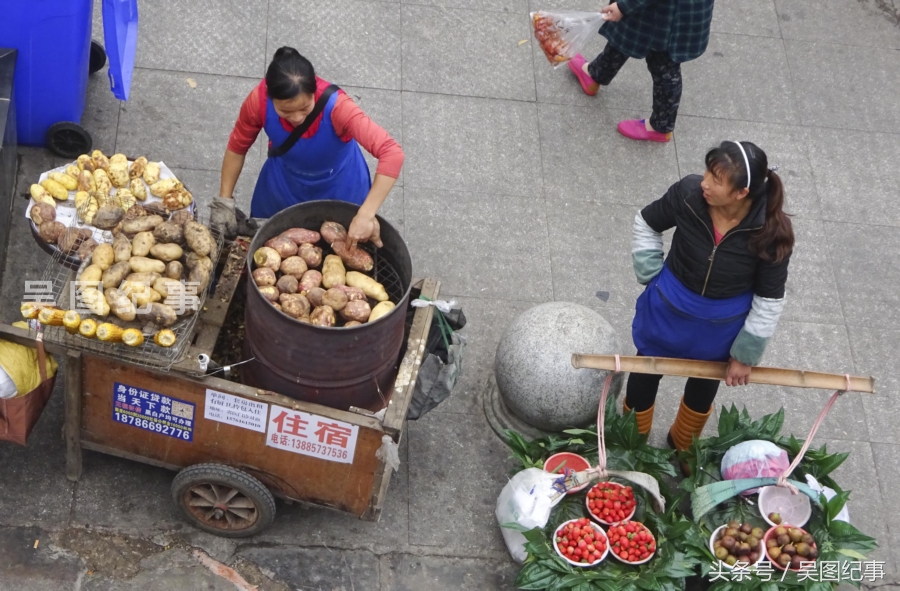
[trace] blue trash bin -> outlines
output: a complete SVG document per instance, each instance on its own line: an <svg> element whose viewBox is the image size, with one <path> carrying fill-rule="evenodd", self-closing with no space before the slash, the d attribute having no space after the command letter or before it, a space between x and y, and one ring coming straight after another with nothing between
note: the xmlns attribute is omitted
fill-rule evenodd
<svg viewBox="0 0 900 591"><path fill-rule="evenodd" d="M74 157L91 149L91 137L79 124L84 111L91 57L92 0L5 0L0 27L0 47L18 49L14 90L17 118L18 143L26 145L45 146L62 156ZM137 0L103 0L104 38L109 56L111 88L118 99L128 100L137 34Z"/></svg>

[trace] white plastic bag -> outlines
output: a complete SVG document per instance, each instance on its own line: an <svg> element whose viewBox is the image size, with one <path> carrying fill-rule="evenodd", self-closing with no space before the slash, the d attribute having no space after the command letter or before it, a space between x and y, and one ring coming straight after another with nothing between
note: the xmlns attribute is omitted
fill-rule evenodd
<svg viewBox="0 0 900 591"><path fill-rule="evenodd" d="M816 491L821 492L825 495L826 499L830 500L838 493L829 487L825 487L818 482L812 475L807 474L805 478L809 486ZM849 513L847 504L846 502L841 511L835 516L834 520L842 521L850 523Z"/></svg>
<svg viewBox="0 0 900 591"><path fill-rule="evenodd" d="M12 379L6 371L6 370L0 367L0 398L4 399L16 397L17 392L17 388Z"/></svg>
<svg viewBox="0 0 900 591"><path fill-rule="evenodd" d="M546 57L555 68L561 66L577 55L592 36L598 33L600 25L606 20L599 12L553 11L538 11L530 13L535 36Z"/></svg>
<svg viewBox="0 0 900 591"><path fill-rule="evenodd" d="M751 440L735 445L726 452L721 462L721 472L724 479L730 480L781 476L790 466L790 462L786 451L780 448L773 443L763 440ZM754 494L759 489L752 489L741 494L747 495Z"/></svg>
<svg viewBox="0 0 900 591"><path fill-rule="evenodd" d="M514 475L502 490L498 499L495 514L505 542L510 553L517 562L522 563L528 557L524 547L526 540L522 532L502 526L505 524L515 524L526 530L546 526L552 508L561 501L564 495L560 495L554 501L553 497L557 492L552 485L561 475L549 473L537 468L529 468Z"/></svg>

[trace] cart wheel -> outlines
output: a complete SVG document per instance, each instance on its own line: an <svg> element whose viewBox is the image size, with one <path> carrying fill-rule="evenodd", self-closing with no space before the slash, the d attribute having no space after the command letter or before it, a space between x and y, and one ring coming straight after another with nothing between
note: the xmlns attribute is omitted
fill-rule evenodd
<svg viewBox="0 0 900 591"><path fill-rule="evenodd" d="M49 128L46 134L46 144L51 151L59 156L67 158L75 158L81 154L90 153L92 146L92 139L90 135L84 128L77 124L72 122L61 122L53 125Z"/></svg>
<svg viewBox="0 0 900 591"><path fill-rule="evenodd" d="M273 496L258 479L240 470L221 464L208 463L191 466L181 471L174 479L171 490L174 503L180 508L186 520L199 529L223 537L245 537L255 535L266 529L274 519L276 509Z"/></svg>
<svg viewBox="0 0 900 591"><path fill-rule="evenodd" d="M103 46L92 40L91 42L89 58L89 74L92 74L102 69L106 65L107 57Z"/></svg>

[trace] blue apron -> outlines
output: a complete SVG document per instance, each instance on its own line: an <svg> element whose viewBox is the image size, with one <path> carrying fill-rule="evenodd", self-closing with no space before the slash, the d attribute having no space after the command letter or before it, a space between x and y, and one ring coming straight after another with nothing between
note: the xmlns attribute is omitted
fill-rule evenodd
<svg viewBox="0 0 900 591"><path fill-rule="evenodd" d="M332 123L331 114L338 96L337 92L331 96L322 113L318 130L312 137L299 139L289 152L279 157L267 158L258 178L251 203L251 217L267 218L292 205L303 202L318 200L339 200L359 204L363 203L371 187L369 170L359 146L355 139L345 143L337 136ZM271 99L267 98L266 115L264 129L273 145L280 146L291 133L285 130L275 110Z"/></svg>
<svg viewBox="0 0 900 591"><path fill-rule="evenodd" d="M712 361L725 361L729 359L731 346L740 331L751 308L753 296L752 291L726 299L712 299L701 296L687 289L664 265L662 272L652 279L638 299L632 327L633 341L640 355Z"/></svg>

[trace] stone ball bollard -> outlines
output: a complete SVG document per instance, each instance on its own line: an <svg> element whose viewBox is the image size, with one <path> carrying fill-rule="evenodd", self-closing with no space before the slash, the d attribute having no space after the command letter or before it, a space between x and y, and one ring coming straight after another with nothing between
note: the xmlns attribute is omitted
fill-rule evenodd
<svg viewBox="0 0 900 591"><path fill-rule="evenodd" d="M509 327L499 343L495 359L495 378L500 397L507 408L522 421L542 431L556 431L589 425L595 421L600 397L607 371L574 368L571 361L573 353L594 354L610 354L621 353L614 328L601 315L582 305L563 302L552 302L539 305L521 314ZM623 383L623 375L613 378L609 394L610 398L618 395Z"/></svg>

